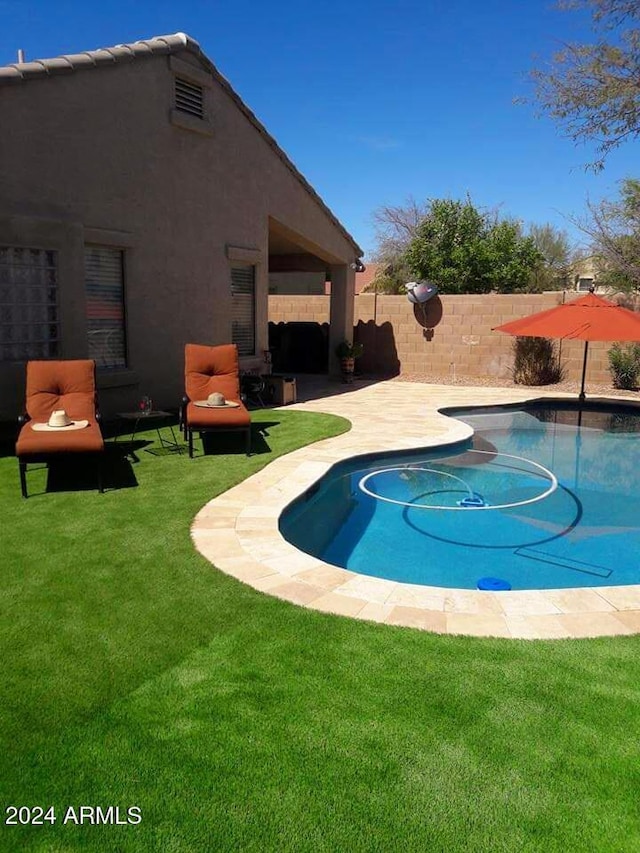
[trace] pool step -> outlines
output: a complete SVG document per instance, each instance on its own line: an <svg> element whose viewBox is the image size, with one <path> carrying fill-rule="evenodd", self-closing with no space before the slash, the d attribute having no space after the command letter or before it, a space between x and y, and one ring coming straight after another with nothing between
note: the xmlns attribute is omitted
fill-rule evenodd
<svg viewBox="0 0 640 853"><path fill-rule="evenodd" d="M559 556L534 548L521 547L515 550L514 554L551 565L555 565L564 568L586 574L603 578L609 578L613 571L605 567L568 558Z"/></svg>

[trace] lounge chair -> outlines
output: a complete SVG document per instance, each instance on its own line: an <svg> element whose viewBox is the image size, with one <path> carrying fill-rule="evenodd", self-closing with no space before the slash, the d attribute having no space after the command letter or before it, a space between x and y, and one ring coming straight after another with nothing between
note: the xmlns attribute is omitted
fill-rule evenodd
<svg viewBox="0 0 640 853"><path fill-rule="evenodd" d="M103 492L101 464L104 450L104 443L99 423L100 417L97 406L95 375L95 362L91 360L75 360L53 361L28 361L26 368L26 395L25 412L19 419L20 430L16 445L16 454L18 458L22 496L27 498L27 486L26 482L27 464L33 462L49 462L52 458L77 457L80 453L94 458L97 464L97 483L99 491Z"/></svg>
<svg viewBox="0 0 640 853"><path fill-rule="evenodd" d="M245 433L247 456L251 450L251 418L240 396L238 351L235 345L206 346L188 343L185 348L185 395L182 402L181 415L181 425L189 447L189 456L193 458L193 433L239 431Z"/></svg>

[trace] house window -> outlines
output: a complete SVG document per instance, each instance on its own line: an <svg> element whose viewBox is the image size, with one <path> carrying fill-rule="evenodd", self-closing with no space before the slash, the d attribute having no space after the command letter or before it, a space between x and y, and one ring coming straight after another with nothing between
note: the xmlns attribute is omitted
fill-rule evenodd
<svg viewBox="0 0 640 853"><path fill-rule="evenodd" d="M255 355L255 267L251 265L234 265L231 269L232 301L232 342L236 344L240 356Z"/></svg>
<svg viewBox="0 0 640 853"><path fill-rule="evenodd" d="M594 279L591 277L579 277L577 284L577 290L581 292L588 292L594 284Z"/></svg>
<svg viewBox="0 0 640 853"><path fill-rule="evenodd" d="M119 249L95 246L85 246L85 275L88 339L88 354L100 368L126 368L126 351L124 293L124 252Z"/></svg>
<svg viewBox="0 0 640 853"><path fill-rule="evenodd" d="M203 87L184 78L180 77L175 77L175 108L180 111L186 113L200 119L204 119L204 92Z"/></svg>
<svg viewBox="0 0 640 853"><path fill-rule="evenodd" d="M59 355L59 342L60 332L58 303L57 252L50 250L0 246L0 362L26 361L32 359L54 358Z"/></svg>

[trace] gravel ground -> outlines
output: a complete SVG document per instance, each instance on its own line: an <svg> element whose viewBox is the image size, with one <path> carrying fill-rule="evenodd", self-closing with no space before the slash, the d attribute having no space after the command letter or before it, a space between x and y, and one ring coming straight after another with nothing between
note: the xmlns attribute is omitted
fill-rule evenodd
<svg viewBox="0 0 640 853"><path fill-rule="evenodd" d="M421 374L408 373L395 377L394 381L463 386L490 387L510 387L523 389L527 386L515 384L512 379L492 376L458 376L454 379L449 375ZM607 396L625 397L640 401L640 390L633 391L616 389L610 384L586 383L585 392L588 398ZM576 381L565 381L554 385L530 386L547 392L572 393L578 394L580 390L580 383Z"/></svg>

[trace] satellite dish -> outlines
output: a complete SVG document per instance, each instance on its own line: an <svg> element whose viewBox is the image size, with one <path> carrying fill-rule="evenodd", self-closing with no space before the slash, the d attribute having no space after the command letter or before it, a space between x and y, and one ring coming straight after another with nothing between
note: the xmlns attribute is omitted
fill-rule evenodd
<svg viewBox="0 0 640 853"><path fill-rule="evenodd" d="M405 285L409 301L415 304L423 304L425 303L437 294L438 290L437 286L431 282L423 281L418 282L410 282Z"/></svg>

